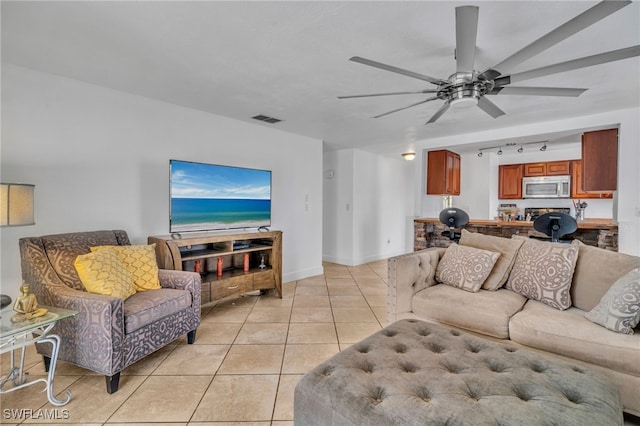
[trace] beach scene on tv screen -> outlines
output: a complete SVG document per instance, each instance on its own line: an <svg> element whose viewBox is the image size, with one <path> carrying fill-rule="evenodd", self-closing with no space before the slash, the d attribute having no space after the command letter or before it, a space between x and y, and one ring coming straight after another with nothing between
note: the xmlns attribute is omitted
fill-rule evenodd
<svg viewBox="0 0 640 426"><path fill-rule="evenodd" d="M181 232L226 229L253 228L270 225L271 199L271 171L189 162L171 161L171 209L170 232Z"/></svg>

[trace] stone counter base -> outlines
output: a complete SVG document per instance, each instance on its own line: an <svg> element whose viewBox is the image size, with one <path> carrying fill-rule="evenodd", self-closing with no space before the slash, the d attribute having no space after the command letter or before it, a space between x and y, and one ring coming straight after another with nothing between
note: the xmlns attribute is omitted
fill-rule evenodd
<svg viewBox="0 0 640 426"><path fill-rule="evenodd" d="M425 223L416 221L414 224L414 250L420 250L432 247L447 247L452 243L448 237L442 236L442 232L449 229L443 224L437 223ZM578 239L585 244L613 251L618 251L618 232L610 229L578 229L575 233L568 236L566 238ZM462 227L470 232L475 232L483 234L509 238L513 235L532 236L545 236L534 230L531 226L509 226L469 225Z"/></svg>

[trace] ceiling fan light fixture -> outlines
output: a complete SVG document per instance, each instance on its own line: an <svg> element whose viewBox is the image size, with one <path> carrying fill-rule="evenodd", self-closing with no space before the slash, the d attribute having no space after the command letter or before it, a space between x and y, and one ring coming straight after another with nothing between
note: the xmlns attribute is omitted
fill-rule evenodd
<svg viewBox="0 0 640 426"><path fill-rule="evenodd" d="M401 154L404 160L409 161L414 160L416 155L415 152L406 152L402 154Z"/></svg>
<svg viewBox="0 0 640 426"><path fill-rule="evenodd" d="M451 100L450 102L450 106L456 109L467 109L476 106L479 100L475 97L463 97L461 98L456 98Z"/></svg>

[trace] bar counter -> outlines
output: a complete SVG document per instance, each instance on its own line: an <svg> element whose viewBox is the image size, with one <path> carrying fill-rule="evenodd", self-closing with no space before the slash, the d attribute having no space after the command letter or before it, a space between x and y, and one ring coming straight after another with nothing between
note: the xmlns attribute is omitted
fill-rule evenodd
<svg viewBox="0 0 640 426"><path fill-rule="evenodd" d="M618 250L618 225L610 219L589 218L578 222L578 230L568 237L579 240L586 244L614 251ZM532 221L508 221L484 219L472 219L463 228L473 232L509 238L513 235L529 236L534 235L538 236L543 235L534 230ZM419 250L431 247L447 247L451 242L448 237L441 236L441 233L449 229L436 218L422 218L414 220L414 250Z"/></svg>

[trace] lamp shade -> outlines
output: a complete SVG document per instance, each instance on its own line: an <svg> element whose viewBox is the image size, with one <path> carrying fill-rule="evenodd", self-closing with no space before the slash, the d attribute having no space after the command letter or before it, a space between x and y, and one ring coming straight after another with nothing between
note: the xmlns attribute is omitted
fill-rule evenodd
<svg viewBox="0 0 640 426"><path fill-rule="evenodd" d="M16 226L31 225L35 224L34 217L34 185L26 184L0 183L0 226Z"/></svg>

